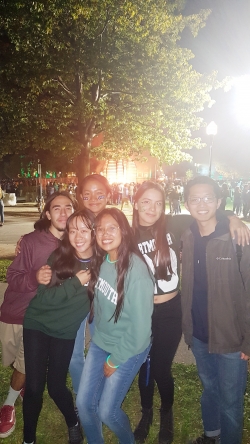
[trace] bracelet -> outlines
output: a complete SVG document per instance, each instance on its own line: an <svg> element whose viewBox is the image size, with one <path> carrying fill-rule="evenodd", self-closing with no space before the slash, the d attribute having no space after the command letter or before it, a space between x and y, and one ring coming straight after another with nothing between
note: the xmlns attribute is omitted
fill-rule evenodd
<svg viewBox="0 0 250 444"><path fill-rule="evenodd" d="M107 365L111 368L116 369L120 366L119 365L115 366L110 365L109 362L108 362L111 355L108 355L106 359L106 361Z"/></svg>

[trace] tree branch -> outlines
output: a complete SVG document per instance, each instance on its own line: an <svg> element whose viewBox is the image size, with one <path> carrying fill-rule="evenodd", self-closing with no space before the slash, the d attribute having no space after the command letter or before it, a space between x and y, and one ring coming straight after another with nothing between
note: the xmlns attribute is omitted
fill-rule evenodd
<svg viewBox="0 0 250 444"><path fill-rule="evenodd" d="M139 95L139 93L129 92L124 91L120 90L116 91L108 90L106 90L104 95L101 97L104 97L108 95L109 94L122 94L134 96Z"/></svg>
<svg viewBox="0 0 250 444"><path fill-rule="evenodd" d="M106 29L109 22L109 10L107 7L106 13L106 17L104 25L101 31L96 37L97 40L100 36L101 38Z"/></svg>
<svg viewBox="0 0 250 444"><path fill-rule="evenodd" d="M63 81L61 77L59 76L58 75L57 79L51 79L54 81L58 83L69 96L73 100L73 104L74 103L76 99L74 95Z"/></svg>

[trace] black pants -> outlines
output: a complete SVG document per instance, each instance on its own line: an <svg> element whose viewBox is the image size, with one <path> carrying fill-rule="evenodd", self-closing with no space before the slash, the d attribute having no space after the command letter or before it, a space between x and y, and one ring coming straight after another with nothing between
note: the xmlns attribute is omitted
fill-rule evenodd
<svg viewBox="0 0 250 444"><path fill-rule="evenodd" d="M171 371L172 363L181 338L181 307L180 294L179 294L169 301L154 305L154 310L152 318L152 328L153 340L150 352L150 372L148 380L147 370L148 366L146 361L141 367L139 375L139 387L140 391L142 408L150 409L153 405L154 385L154 380L157 384L161 399L161 408L168 411L172 407L174 400L174 383Z"/></svg>
<svg viewBox="0 0 250 444"><path fill-rule="evenodd" d="M64 416L68 427L74 426L77 422L77 417L74 409L74 405L72 395L70 391L66 386L66 380L69 364L72 354L75 340L60 339L49 336L37 330L24 329L23 335L26 377L26 381L23 405L24 431L24 441L29 443L35 441L37 423L42 406L44 388L47 380L48 393Z"/></svg>

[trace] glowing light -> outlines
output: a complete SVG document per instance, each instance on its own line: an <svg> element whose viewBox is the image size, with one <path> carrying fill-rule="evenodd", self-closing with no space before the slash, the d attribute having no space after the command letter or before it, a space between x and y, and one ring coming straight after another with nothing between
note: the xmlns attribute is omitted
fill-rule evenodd
<svg viewBox="0 0 250 444"><path fill-rule="evenodd" d="M207 125L206 130L207 135L214 136L217 134L217 130L218 128L215 122L213 121L212 121Z"/></svg>
<svg viewBox="0 0 250 444"><path fill-rule="evenodd" d="M109 160L108 163L107 167L106 176L110 184L115 183L125 183L136 182L136 167L134 162L130 160L129 161L119 160L117 162L113 160Z"/></svg>
<svg viewBox="0 0 250 444"><path fill-rule="evenodd" d="M245 75L234 79L235 93L235 104L234 106L236 117L239 123L245 126L250 127L250 75Z"/></svg>

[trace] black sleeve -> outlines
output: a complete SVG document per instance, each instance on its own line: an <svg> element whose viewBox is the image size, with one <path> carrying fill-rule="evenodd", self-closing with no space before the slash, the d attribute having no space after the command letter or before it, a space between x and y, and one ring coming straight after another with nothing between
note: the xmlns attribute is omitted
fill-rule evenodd
<svg viewBox="0 0 250 444"><path fill-rule="evenodd" d="M193 221L194 220L192 216L188 214L179 214L174 216L170 215L166 215L166 220L167 232L173 233L174 237L175 237L177 246L179 247L180 245L180 240L182 235L190 226Z"/></svg>

